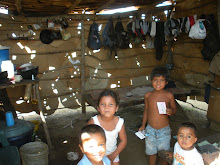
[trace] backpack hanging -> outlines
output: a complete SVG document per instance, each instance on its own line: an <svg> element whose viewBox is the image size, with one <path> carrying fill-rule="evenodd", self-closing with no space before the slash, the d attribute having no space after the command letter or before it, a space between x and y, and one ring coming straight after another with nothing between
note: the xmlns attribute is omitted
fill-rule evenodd
<svg viewBox="0 0 220 165"><path fill-rule="evenodd" d="M124 49L129 47L130 39L130 38L127 32L125 31L121 21L120 17L119 17L115 26L116 35L117 39L117 46L120 48Z"/></svg>
<svg viewBox="0 0 220 165"><path fill-rule="evenodd" d="M101 48L101 42L98 31L98 24L96 24L95 22L90 26L90 30L88 38L87 45L88 47L94 50L97 50Z"/></svg>
<svg viewBox="0 0 220 165"><path fill-rule="evenodd" d="M103 46L106 47L110 48L110 51L109 58L111 58L112 52L113 51L115 52L115 56L117 56L117 41L116 34L114 29L113 22L112 18L110 18L105 27L102 33L103 42Z"/></svg>

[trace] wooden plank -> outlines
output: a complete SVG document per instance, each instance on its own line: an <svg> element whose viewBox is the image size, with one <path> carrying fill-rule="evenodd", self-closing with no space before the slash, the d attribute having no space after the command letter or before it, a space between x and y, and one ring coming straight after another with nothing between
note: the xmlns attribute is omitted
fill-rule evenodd
<svg viewBox="0 0 220 165"><path fill-rule="evenodd" d="M189 58L179 55L175 55L174 58L174 62L176 67L181 68L187 70L189 70L193 72L202 74L207 75L209 74L208 68L209 66L209 61L203 60L205 59L197 58Z"/></svg>
<svg viewBox="0 0 220 165"><path fill-rule="evenodd" d="M187 57L191 58L194 57L199 58L203 58L202 54L201 53L202 48L204 47L202 43L200 44L187 43L184 43L180 44L174 44L173 49L173 53L175 57L175 54L177 54Z"/></svg>
<svg viewBox="0 0 220 165"><path fill-rule="evenodd" d="M175 17L175 18L179 18L187 16L191 16L197 14L197 15L206 14L215 14L216 16L217 8L216 10L217 5L217 1L215 0L205 0L201 1L193 0L187 0L183 1L178 1L175 7L176 8Z"/></svg>
<svg viewBox="0 0 220 165"><path fill-rule="evenodd" d="M67 14L77 7L81 2L83 0L77 0L64 12Z"/></svg>
<svg viewBox="0 0 220 165"><path fill-rule="evenodd" d="M95 10L95 13L99 13L100 11L104 9L111 4L117 0L108 0L106 3Z"/></svg>
<svg viewBox="0 0 220 165"><path fill-rule="evenodd" d="M38 102L38 106L40 114L40 115L42 122L43 126L47 141L49 148L52 149L54 148L51 141L50 136L47 125L44 115L43 108L42 110L42 106L39 90L39 84L37 81L36 86L36 93Z"/></svg>
<svg viewBox="0 0 220 165"><path fill-rule="evenodd" d="M84 20L82 20L81 23L81 36L82 34L81 39L81 101L82 109L82 113L86 113L85 99L84 94L85 96L85 41L84 26Z"/></svg>
<svg viewBox="0 0 220 165"><path fill-rule="evenodd" d="M202 74L196 73L189 70L184 69L176 67L175 66L174 70L171 70L171 79L182 82L183 83L187 84L191 86L193 86L197 88L201 88L204 93L205 82L206 83L212 79L211 76L209 76Z"/></svg>
<svg viewBox="0 0 220 165"><path fill-rule="evenodd" d="M217 5L217 13L218 23L218 27L220 27L220 0L218 0ZM218 28L219 30L219 35L220 33L220 28Z"/></svg>

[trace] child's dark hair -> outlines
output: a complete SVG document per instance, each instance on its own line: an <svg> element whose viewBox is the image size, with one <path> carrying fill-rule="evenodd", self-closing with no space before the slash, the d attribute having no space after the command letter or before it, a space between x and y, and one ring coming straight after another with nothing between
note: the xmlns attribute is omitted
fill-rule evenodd
<svg viewBox="0 0 220 165"><path fill-rule="evenodd" d="M196 138L197 136L197 129L196 125L192 124L194 123L188 122L185 122L181 123L178 127L178 132L179 130L179 129L183 127L192 128L194 131Z"/></svg>
<svg viewBox="0 0 220 165"><path fill-rule="evenodd" d="M152 81L154 77L158 77L163 76L167 82L169 79L169 77L167 68L166 68L162 66L158 66L160 67L156 67L152 70L151 75L151 79Z"/></svg>
<svg viewBox="0 0 220 165"><path fill-rule="evenodd" d="M110 90L104 90L99 96L97 105L99 105L99 103L102 97L105 96L111 96L113 99L114 97L114 99L116 103L117 106L119 103L118 98L116 93Z"/></svg>
<svg viewBox="0 0 220 165"><path fill-rule="evenodd" d="M99 126L95 124L90 124L85 126L81 129L81 130L79 138L79 144L82 145L82 138L81 137L83 133L94 134L98 133L104 137L106 141L106 138L104 130Z"/></svg>

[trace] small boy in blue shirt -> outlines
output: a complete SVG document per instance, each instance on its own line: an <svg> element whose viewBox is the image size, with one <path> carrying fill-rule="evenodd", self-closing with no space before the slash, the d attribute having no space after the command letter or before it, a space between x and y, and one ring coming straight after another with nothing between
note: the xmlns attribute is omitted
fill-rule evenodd
<svg viewBox="0 0 220 165"><path fill-rule="evenodd" d="M80 137L80 142L79 146L84 155L77 165L111 165L111 163L109 159L105 156L104 157L106 150L106 138L104 130L99 126L94 124L84 126L81 130Z"/></svg>

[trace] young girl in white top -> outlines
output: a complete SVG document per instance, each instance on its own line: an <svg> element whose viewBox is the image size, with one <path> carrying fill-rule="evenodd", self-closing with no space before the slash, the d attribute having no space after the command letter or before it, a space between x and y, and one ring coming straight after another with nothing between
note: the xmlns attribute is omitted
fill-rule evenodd
<svg viewBox="0 0 220 165"><path fill-rule="evenodd" d="M97 109L98 110L100 114L93 117L89 120L87 124L96 124L100 126L104 129L106 136L107 139L106 144L106 156L111 160L112 164L113 165L119 165L119 154L125 147L127 143L127 138L124 125L124 119L121 118L117 116L115 116L115 114L118 110L119 106L118 105L117 95L113 91L109 90L104 90L100 95L98 100ZM120 141L117 147L117 138L119 134Z"/></svg>

